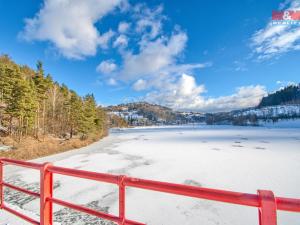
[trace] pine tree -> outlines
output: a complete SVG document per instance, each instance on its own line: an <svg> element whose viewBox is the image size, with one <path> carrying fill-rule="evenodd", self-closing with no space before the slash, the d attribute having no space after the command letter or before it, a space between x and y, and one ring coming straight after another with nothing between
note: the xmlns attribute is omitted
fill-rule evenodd
<svg viewBox="0 0 300 225"><path fill-rule="evenodd" d="M96 117L95 124L97 131L101 137L102 136L103 136L106 129L106 121L107 119L105 111L100 107L97 107L96 112Z"/></svg>
<svg viewBox="0 0 300 225"><path fill-rule="evenodd" d="M33 126L35 114L37 106L37 102L35 98L35 93L32 84L27 81L23 79L16 80L16 82L11 94L11 101L8 103L6 111L10 114L11 118L11 127L14 119L16 119L17 123L16 126L17 134L20 140L23 135L27 133L29 128ZM12 130L12 127L9 129Z"/></svg>
<svg viewBox="0 0 300 225"><path fill-rule="evenodd" d="M8 130L10 134L20 139L25 135L31 135L38 138L41 130L43 131L43 134L52 134L60 137L70 133L70 137L76 136L86 137L92 133L103 134L106 128L106 113L101 107L97 107L95 99L93 95L87 95L83 98L76 94L73 90L72 92L66 85L55 83L50 75L45 76L42 61L37 61L36 70L34 70L25 65L19 65L12 61L6 54L0 57L0 127L3 131L3 127Z"/></svg>
<svg viewBox="0 0 300 225"><path fill-rule="evenodd" d="M0 64L0 101L6 103L10 101L10 99L12 92L13 87L14 89L15 82L22 78L19 68L17 66L13 65Z"/></svg>
<svg viewBox="0 0 300 225"><path fill-rule="evenodd" d="M83 115L81 123L80 130L83 135L83 137L87 135L89 133L95 132L95 128L96 126L95 122L96 118L96 103L93 95L87 94L83 99Z"/></svg>
<svg viewBox="0 0 300 225"><path fill-rule="evenodd" d="M34 81L37 92L37 96L39 104L38 103L37 118L37 122L36 120L37 126L36 134L37 138L39 136L40 124L40 114L42 118L42 124L43 134L47 133L46 132L45 121L46 110L46 106L47 92L53 83L51 76L49 74L45 79L44 75L44 71L42 61L38 61L37 64L37 71L33 79Z"/></svg>
<svg viewBox="0 0 300 225"><path fill-rule="evenodd" d="M82 129L84 122L83 105L82 100L75 92L71 91L70 106L70 123L69 121L70 129L70 138L72 138L74 133L78 131L82 133Z"/></svg>

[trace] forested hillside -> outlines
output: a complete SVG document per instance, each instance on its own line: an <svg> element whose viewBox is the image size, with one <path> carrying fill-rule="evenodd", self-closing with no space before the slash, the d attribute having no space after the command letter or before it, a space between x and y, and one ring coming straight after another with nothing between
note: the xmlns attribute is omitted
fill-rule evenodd
<svg viewBox="0 0 300 225"><path fill-rule="evenodd" d="M262 99L258 107L272 106L276 105L289 104L300 104L300 84L296 85L290 85L282 89L277 91L274 93L270 94Z"/></svg>
<svg viewBox="0 0 300 225"><path fill-rule="evenodd" d="M197 123L205 121L205 114L197 112L181 112L175 111L170 108L163 106L155 104L151 104L146 102L132 102L134 103L122 104L114 106L110 106L106 107L106 109L110 117L111 118L117 117L118 119L112 119L110 121L115 123L112 125L118 125L126 123L130 126L160 125L173 125L178 124Z"/></svg>
<svg viewBox="0 0 300 225"><path fill-rule="evenodd" d="M167 123L176 122L177 115L172 109L162 106L145 102L133 102L135 103L122 104L115 106L109 106L105 109L110 113L110 117L117 116L124 119L128 124L132 126L145 125L153 125L163 121Z"/></svg>
<svg viewBox="0 0 300 225"><path fill-rule="evenodd" d="M83 139L92 134L104 135L106 127L106 115L103 109L98 107L92 94L81 97L75 91L71 90L65 85L55 82L50 75L45 73L42 62L38 61L35 70L25 65L19 65L14 62L5 54L0 57L0 130L2 136L9 136L19 140L29 136L38 139L47 135L63 138L71 139L75 135Z"/></svg>
<svg viewBox="0 0 300 225"><path fill-rule="evenodd" d="M261 100L260 104L256 107L243 109L239 110L235 110L230 112L223 112L211 114L206 114L206 124L222 124L245 125L259 125L260 122L264 123L272 121L273 123L282 120L292 120L300 118L300 84L296 85L290 85L283 88L273 93L269 94Z"/></svg>

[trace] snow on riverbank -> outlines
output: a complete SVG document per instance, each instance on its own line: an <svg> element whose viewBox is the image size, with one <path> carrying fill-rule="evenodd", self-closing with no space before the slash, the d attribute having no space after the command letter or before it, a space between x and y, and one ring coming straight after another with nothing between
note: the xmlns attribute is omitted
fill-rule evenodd
<svg viewBox="0 0 300 225"><path fill-rule="evenodd" d="M80 149L36 160L38 162L50 161L59 166L116 174L125 174L135 177L236 191L255 193L257 189L272 189L276 195L280 196L300 198L300 134L300 129L285 129L257 127L204 126L167 127L113 130L110 136L101 141ZM156 192L127 188L126 210L127 218L155 225L182 225L203 224L207 225L224 224L237 225L258 224L257 209L203 200L187 198ZM118 194L116 186L57 175L55 175L55 197L81 204L100 210L118 214ZM11 168L6 168L6 179L11 182L22 185L32 190L38 189L38 173L31 170L22 170ZM55 214L56 222L63 224L105 224L103 221L59 207L55 207ZM38 200L11 192L6 199L31 215L39 213ZM300 214L286 213L279 213L279 224L295 225L300 223ZM0 212L0 224L10 223L10 225L27 224L17 219L6 213Z"/></svg>

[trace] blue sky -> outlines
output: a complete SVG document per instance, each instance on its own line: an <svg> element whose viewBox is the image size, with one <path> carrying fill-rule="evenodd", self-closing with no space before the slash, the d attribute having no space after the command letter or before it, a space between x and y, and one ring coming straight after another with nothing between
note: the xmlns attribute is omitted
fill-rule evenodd
<svg viewBox="0 0 300 225"><path fill-rule="evenodd" d="M1 0L0 5L1 10L0 19L0 53L8 54L18 63L34 67L37 60L43 61L46 72L52 75L58 82L66 84L80 94L94 93L98 103L106 105L143 100L168 106L177 110L210 111L221 111L253 106L268 92L274 91L291 82L299 83L300 26L278 25L270 25L272 10L300 9L300 1L260 1L256 0L226 1L193 0L187 1L178 0L174 1L152 0L147 1L113 0L26 0L22 1L12 0Z"/></svg>

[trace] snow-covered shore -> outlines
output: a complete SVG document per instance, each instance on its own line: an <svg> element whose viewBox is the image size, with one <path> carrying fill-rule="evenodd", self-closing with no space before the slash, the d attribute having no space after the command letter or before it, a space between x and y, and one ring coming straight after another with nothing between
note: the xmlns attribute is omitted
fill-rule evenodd
<svg viewBox="0 0 300 225"><path fill-rule="evenodd" d="M113 130L109 136L98 142L83 148L35 160L39 162L49 161L59 166L116 174L125 174L135 177L237 191L255 193L257 189L269 189L279 196L300 198L300 129L282 128L213 126L195 126L169 127L160 127ZM208 225L223 224L237 225L258 224L257 209L203 200L182 197L156 192L127 188L126 208L127 218L154 225L163 224L183 225L202 224ZM118 214L118 194L116 186L57 175L55 175L55 196L68 201L86 205L90 207ZM38 172L25 169L6 168L6 180L34 190L38 188ZM55 206L55 219L60 224L105 224L103 221ZM12 192L6 199L11 204L16 204L15 208L21 208L25 213L35 216L39 210L38 201ZM300 223L300 214L286 213L279 213L279 224L295 225ZM0 212L0 224L8 223L17 225L26 223L4 212Z"/></svg>

